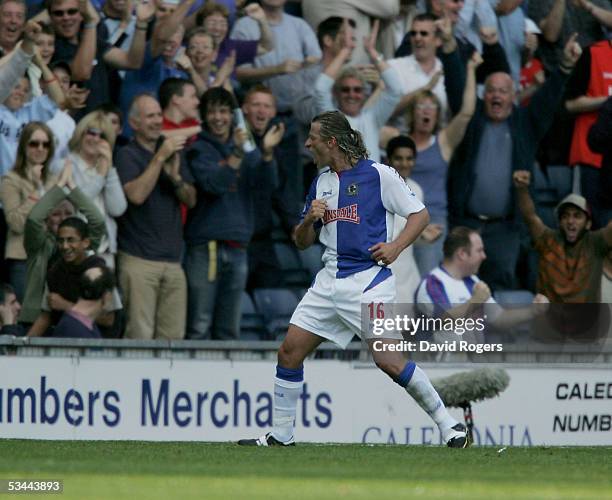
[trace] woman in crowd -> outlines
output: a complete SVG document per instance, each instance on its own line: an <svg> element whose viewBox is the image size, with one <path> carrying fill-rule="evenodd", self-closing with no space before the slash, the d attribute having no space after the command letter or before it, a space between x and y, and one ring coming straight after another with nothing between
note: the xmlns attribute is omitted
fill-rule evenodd
<svg viewBox="0 0 612 500"><path fill-rule="evenodd" d="M14 168L3 178L0 184L0 199L3 205L8 228L5 253L9 268L9 280L14 289L19 300L22 301L25 288L26 264L26 254L23 241L23 234L27 217L31 209L38 201L56 182L56 178L50 173L50 164L54 154L54 137L52 131L42 122L32 122L25 126L21 134L17 150Z"/></svg>
<svg viewBox="0 0 612 500"><path fill-rule="evenodd" d="M90 198L105 218L107 234L96 250L105 260L107 265L114 269L114 256L117 250L117 225L114 218L122 215L127 207L127 201L116 170L112 163L114 142L116 138L112 125L103 112L95 111L83 117L78 123L69 145L70 153L68 157L72 164L74 181L84 194Z"/></svg>
<svg viewBox="0 0 612 500"><path fill-rule="evenodd" d="M427 230L428 236L414 246L414 256L422 276L426 275L441 262L443 255L443 244L447 231L447 180L449 163L453 153L462 140L475 109L476 99L475 70L482 62L479 53L475 52L468 64L468 71L461 109L445 128L438 132L441 109L439 99L430 91L424 91L416 96L407 113L410 135L416 144L418 153L417 159L410 177L423 188L424 201L429 211L431 223Z"/></svg>
<svg viewBox="0 0 612 500"><path fill-rule="evenodd" d="M211 87L222 86L230 91L232 91L230 77L234 71L235 59L235 51L231 52L229 57L226 58L221 66L217 68L215 61L217 54L213 37L203 27L195 28L186 35L185 43L186 49L185 53L190 60L193 67L200 77L206 86L206 89Z"/></svg>

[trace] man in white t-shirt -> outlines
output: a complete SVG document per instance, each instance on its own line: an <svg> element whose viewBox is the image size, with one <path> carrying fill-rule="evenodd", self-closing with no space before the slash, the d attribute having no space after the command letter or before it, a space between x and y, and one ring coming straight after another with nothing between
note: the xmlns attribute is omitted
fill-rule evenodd
<svg viewBox="0 0 612 500"><path fill-rule="evenodd" d="M476 276L482 262L487 258L482 240L476 230L462 226L457 226L450 231L444 243L444 258L442 264L434 269L423 279L416 293L417 302L421 311L427 315L437 317L444 316L453 318L484 317L487 323L496 327L507 328L532 319L541 309L526 307L514 309L504 309L494 300L487 284ZM538 294L533 298L533 304L544 304L549 302L545 295Z"/></svg>

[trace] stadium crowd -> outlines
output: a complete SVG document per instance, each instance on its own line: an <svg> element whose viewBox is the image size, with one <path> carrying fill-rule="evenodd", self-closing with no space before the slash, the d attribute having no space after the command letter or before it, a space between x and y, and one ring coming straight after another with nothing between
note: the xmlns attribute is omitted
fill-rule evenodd
<svg viewBox="0 0 612 500"><path fill-rule="evenodd" d="M449 301L445 288L456 281L467 287L463 300L486 303L495 292L523 289L556 303L612 302L612 2L608 0L295 0L147 0L0 0L0 323L2 334L157 339L239 339L246 289L257 299L257 290L307 288L320 262L317 245L309 255L298 253L293 240L306 193L317 172L304 145L311 120L319 113L338 108L362 136L372 159L392 165L429 210L430 222L418 241L394 263L400 301L431 301ZM397 219L395 233L406 223Z"/></svg>

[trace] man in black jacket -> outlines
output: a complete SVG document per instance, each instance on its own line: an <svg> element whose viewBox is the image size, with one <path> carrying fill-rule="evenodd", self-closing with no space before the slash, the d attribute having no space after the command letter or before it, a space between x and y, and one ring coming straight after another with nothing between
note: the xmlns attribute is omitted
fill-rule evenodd
<svg viewBox="0 0 612 500"><path fill-rule="evenodd" d="M480 230L490 258L481 266L480 277L494 289L511 289L517 287L515 270L519 252L519 237L518 218L512 186L512 172L516 170L532 170L536 150L539 142L549 128L554 112L560 102L566 81L581 53L581 49L573 36L565 46L564 57L559 67L533 97L528 107L519 108L514 105L514 92L512 79L509 74L499 72L489 75L485 83L484 99L478 102L476 111L463 140L456 151L450 167L449 178L449 211L451 225L463 225Z"/></svg>

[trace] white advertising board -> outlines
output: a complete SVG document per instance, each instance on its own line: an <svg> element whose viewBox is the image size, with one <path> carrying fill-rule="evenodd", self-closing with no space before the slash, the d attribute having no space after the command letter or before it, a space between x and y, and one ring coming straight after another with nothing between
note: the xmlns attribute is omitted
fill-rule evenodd
<svg viewBox="0 0 612 500"><path fill-rule="evenodd" d="M274 364L261 361L210 361L149 359L32 358L1 356L0 361L0 437L7 438L108 440L197 441L229 441L262 435L271 425ZM510 376L510 385L500 397L473 405L475 424L475 444L524 446L537 445L612 445L612 370L587 366L542 368L535 367L505 367ZM436 426L402 389L375 368L347 362L317 360L306 363L304 388L298 404L296 437L297 441L417 444L438 444L440 439ZM431 378L436 378L476 367L467 365L463 368L424 367ZM452 413L459 419L463 419L461 410L453 409Z"/></svg>

